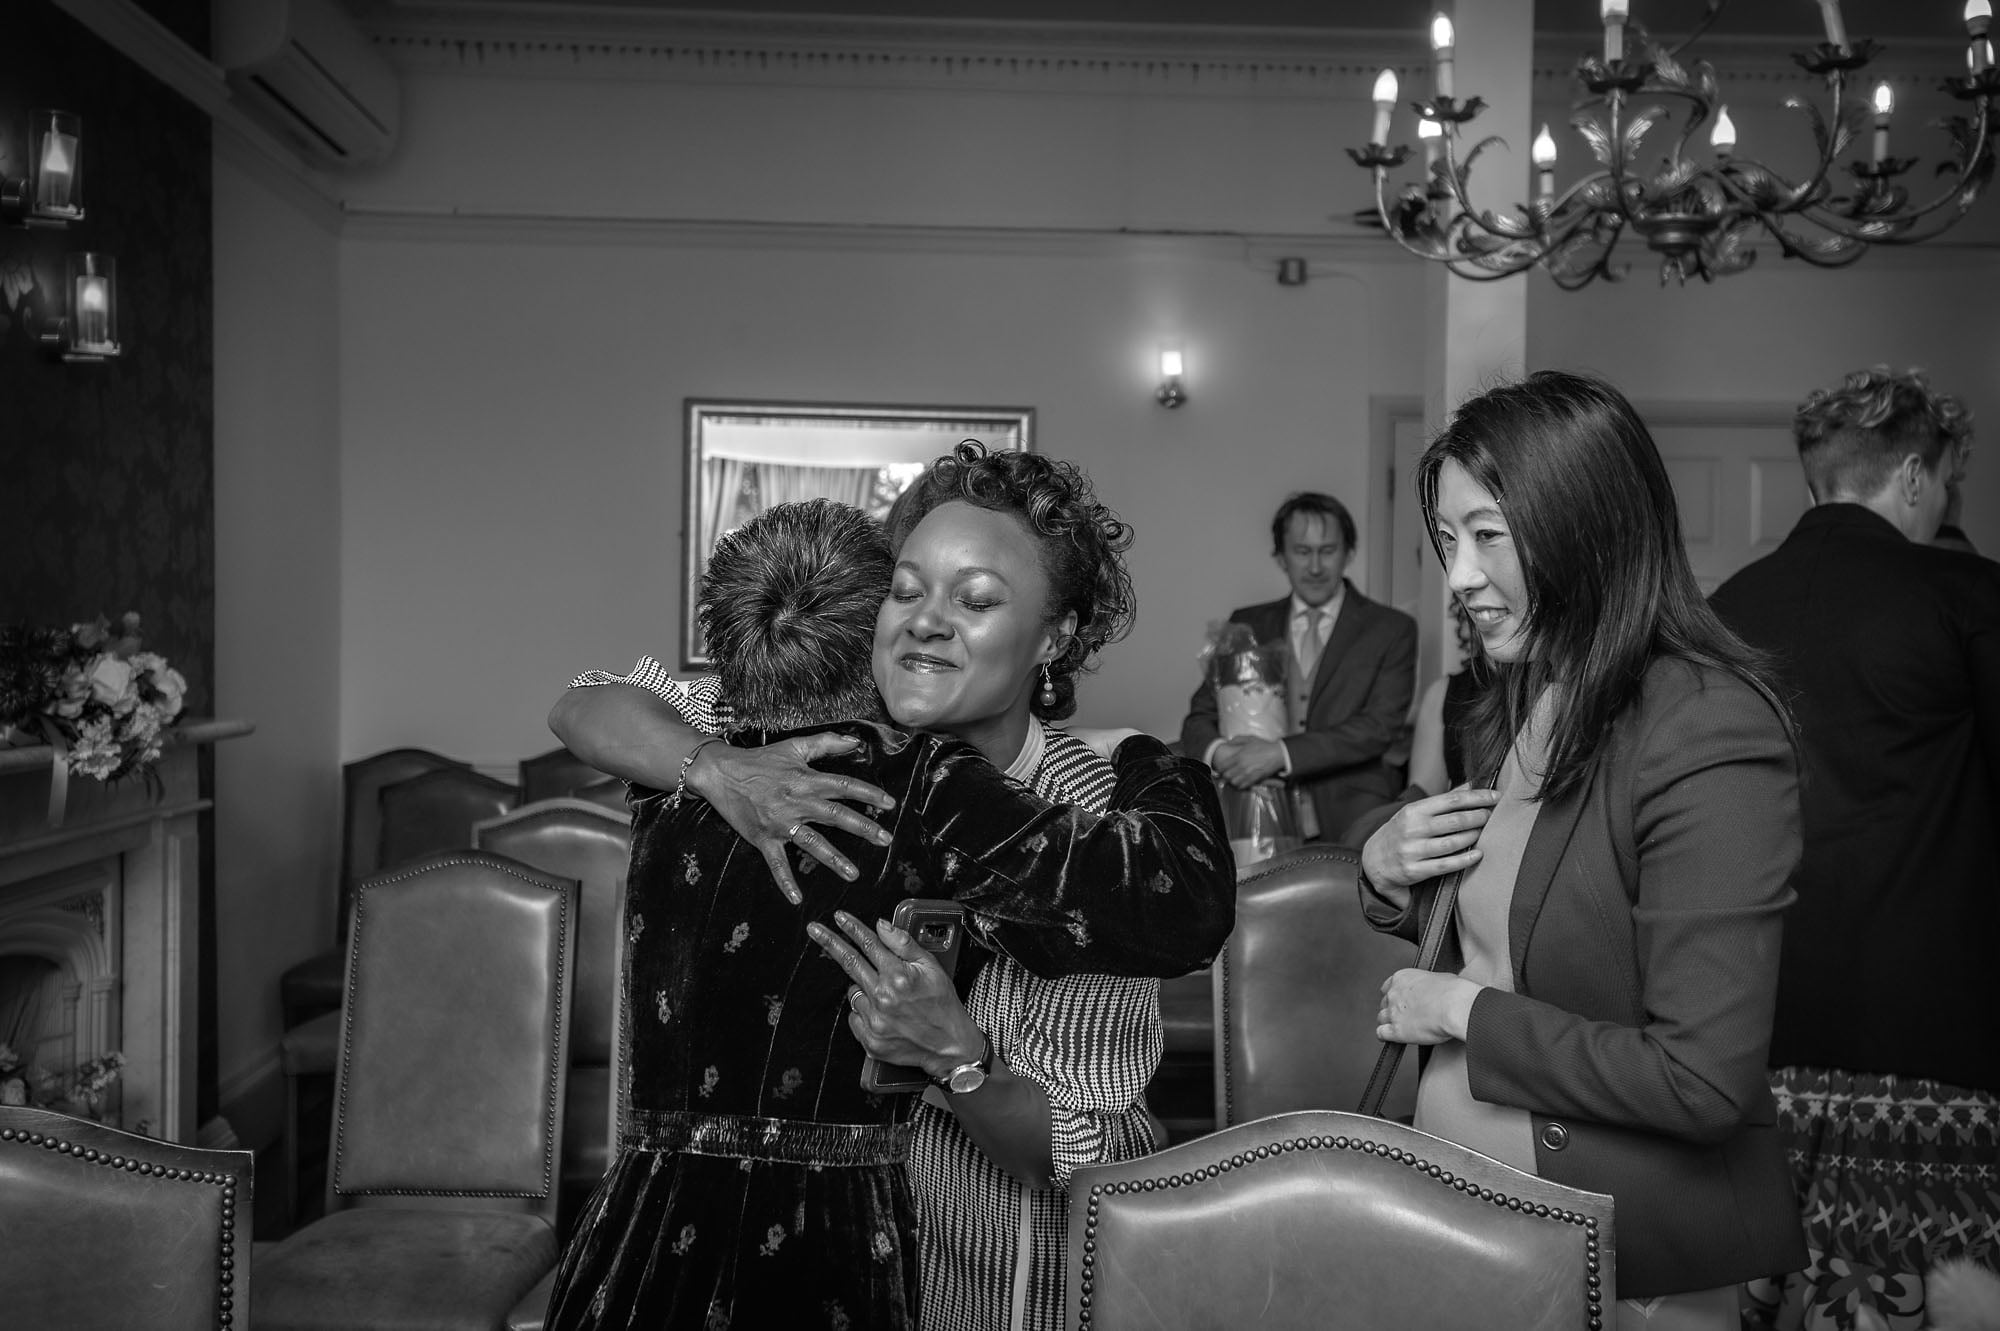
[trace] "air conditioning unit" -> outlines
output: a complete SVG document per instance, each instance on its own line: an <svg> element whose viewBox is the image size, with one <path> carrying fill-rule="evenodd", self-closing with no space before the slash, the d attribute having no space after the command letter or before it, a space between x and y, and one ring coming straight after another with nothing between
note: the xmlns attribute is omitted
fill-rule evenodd
<svg viewBox="0 0 2000 1331"><path fill-rule="evenodd" d="M384 158L395 145L400 119L400 92L395 72L335 0L221 0L217 7L216 55L234 90L313 158L337 165L364 165Z"/></svg>

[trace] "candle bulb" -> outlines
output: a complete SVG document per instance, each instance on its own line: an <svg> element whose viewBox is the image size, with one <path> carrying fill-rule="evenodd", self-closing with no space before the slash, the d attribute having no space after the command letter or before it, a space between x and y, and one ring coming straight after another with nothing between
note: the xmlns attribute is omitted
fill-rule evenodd
<svg viewBox="0 0 2000 1331"><path fill-rule="evenodd" d="M1817 0L1821 11L1828 44L1837 50L1844 53L1848 50L1848 43L1839 9L1838 0Z"/></svg>
<svg viewBox="0 0 2000 1331"><path fill-rule="evenodd" d="M1720 108L1717 120L1711 135L1711 144L1717 156L1726 159L1732 154L1736 141L1736 130L1725 105Z"/></svg>
<svg viewBox="0 0 2000 1331"><path fill-rule="evenodd" d="M99 276L80 276L76 282L76 343L79 347L95 349L107 345L110 340L108 329L109 306L107 278Z"/></svg>
<svg viewBox="0 0 2000 1331"><path fill-rule="evenodd" d="M1604 28L1604 59L1607 64L1615 64L1623 58L1624 32L1629 10L1629 0L1602 0L1601 12Z"/></svg>
<svg viewBox="0 0 2000 1331"><path fill-rule="evenodd" d="M35 190L37 210L49 212L68 212L71 207L71 198L75 172L77 139L75 135L62 132L56 119L52 116L42 139L42 152Z"/></svg>
<svg viewBox="0 0 2000 1331"><path fill-rule="evenodd" d="M1439 156L1443 128L1441 123L1433 118L1423 117L1419 121L1418 136L1423 145L1427 170L1435 166Z"/></svg>
<svg viewBox="0 0 2000 1331"><path fill-rule="evenodd" d="M1434 94L1440 98L1453 98L1452 70L1455 35L1451 20L1441 12L1434 17L1431 27L1431 39L1434 51Z"/></svg>
<svg viewBox="0 0 2000 1331"><path fill-rule="evenodd" d="M1546 122L1533 141L1531 148L1531 157L1537 171L1539 198L1545 202L1551 200L1554 194L1554 167L1557 160L1557 147Z"/></svg>
<svg viewBox="0 0 2000 1331"><path fill-rule="evenodd" d="M1893 91L1885 81L1877 85L1873 97L1874 115L1873 162L1878 166L1887 158L1889 129L1894 103Z"/></svg>
<svg viewBox="0 0 2000 1331"><path fill-rule="evenodd" d="M1383 146L1387 143L1392 113L1398 94L1398 77L1392 69L1382 69L1373 88L1374 117L1370 140L1371 145Z"/></svg>
<svg viewBox="0 0 2000 1331"><path fill-rule="evenodd" d="M1993 8L1988 0L1968 0L1964 10L1964 20L1969 39L1968 58L1970 72L1975 76L1985 71L1992 64L1992 54L1989 36Z"/></svg>

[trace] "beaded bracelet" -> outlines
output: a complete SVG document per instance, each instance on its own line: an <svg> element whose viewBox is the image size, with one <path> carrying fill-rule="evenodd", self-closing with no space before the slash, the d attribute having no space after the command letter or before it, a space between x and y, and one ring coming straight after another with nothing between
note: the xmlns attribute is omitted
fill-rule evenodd
<svg viewBox="0 0 2000 1331"><path fill-rule="evenodd" d="M711 744L722 742L721 738L712 736L701 740L682 760L679 766L675 786L668 802L668 807L677 807L686 789L686 782L689 769L702 750Z"/></svg>

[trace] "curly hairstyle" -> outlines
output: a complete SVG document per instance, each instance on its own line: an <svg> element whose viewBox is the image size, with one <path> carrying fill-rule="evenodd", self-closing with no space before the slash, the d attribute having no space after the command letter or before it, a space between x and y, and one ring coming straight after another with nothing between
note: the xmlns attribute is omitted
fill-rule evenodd
<svg viewBox="0 0 2000 1331"><path fill-rule="evenodd" d="M871 670L874 624L893 562L880 524L861 511L829 499L775 505L721 538L708 559L696 612L740 729L789 729L849 718L879 718L882 708Z"/></svg>
<svg viewBox="0 0 2000 1331"><path fill-rule="evenodd" d="M942 504L957 501L1015 516L1036 536L1042 568L1051 588L1044 622L1055 626L1068 612L1076 615L1076 626L1048 667L1056 701L1045 705L1037 691L1030 706L1036 717L1054 722L1075 714L1076 675L1095 669L1097 652L1130 632L1135 610L1133 586L1122 556L1134 540L1132 529L1096 497L1090 477L1072 463L1016 450L991 452L978 440L967 440L931 464L898 501L888 517L890 548L898 550L923 517Z"/></svg>
<svg viewBox="0 0 2000 1331"><path fill-rule="evenodd" d="M1914 369L1899 375L1882 365L1848 373L1839 389L1813 391L1795 413L1792 431L1814 496L1821 501L1837 496L1869 497L1879 493L1903 458L1914 452L1934 471L1947 446L1968 446L1972 432L1972 415L1955 396L1932 391L1924 372Z"/></svg>

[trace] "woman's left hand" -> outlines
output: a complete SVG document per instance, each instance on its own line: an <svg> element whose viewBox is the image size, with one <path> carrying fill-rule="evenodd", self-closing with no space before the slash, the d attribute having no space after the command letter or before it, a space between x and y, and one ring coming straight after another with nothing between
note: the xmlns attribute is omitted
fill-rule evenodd
<svg viewBox="0 0 2000 1331"><path fill-rule="evenodd" d="M1378 1012L1376 1034L1380 1040L1423 1045L1433 1045L1466 1038L1473 1003L1484 986L1458 976L1408 967L1396 972L1382 985L1382 1002Z"/></svg>
<svg viewBox="0 0 2000 1331"><path fill-rule="evenodd" d="M873 930L845 911L833 916L853 945L818 922L808 924L808 933L854 981L848 995L850 1028L869 1055L892 1064L921 1067L933 1079L947 1075L955 1067L981 1058L986 1053L986 1037L957 996L950 975L906 931L879 920Z"/></svg>

